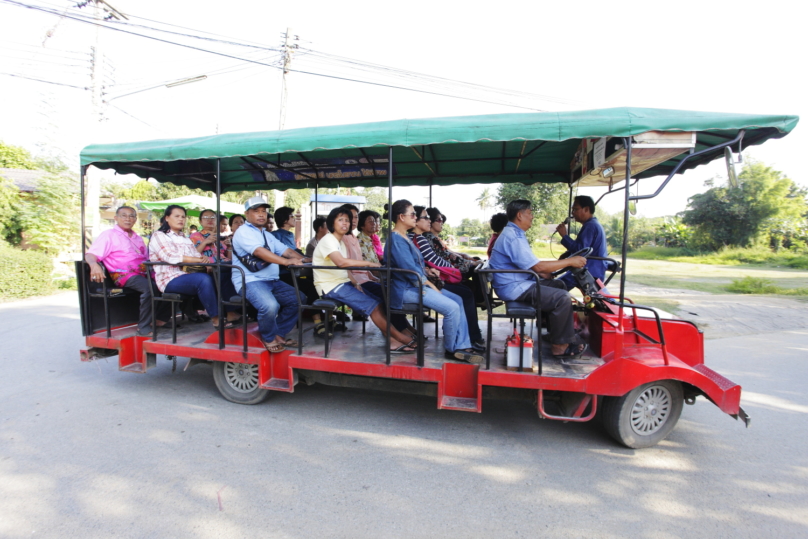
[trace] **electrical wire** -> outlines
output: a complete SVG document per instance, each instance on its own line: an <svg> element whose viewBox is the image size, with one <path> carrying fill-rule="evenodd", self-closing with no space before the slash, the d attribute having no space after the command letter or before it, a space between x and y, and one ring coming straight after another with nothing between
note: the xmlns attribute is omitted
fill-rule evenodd
<svg viewBox="0 0 808 539"><path fill-rule="evenodd" d="M8 73L0 72L0 75L4 75L19 78L35 81L45 83L62 86L83 90L88 90L88 87L81 87L67 84L58 82L29 77L17 74Z"/></svg>

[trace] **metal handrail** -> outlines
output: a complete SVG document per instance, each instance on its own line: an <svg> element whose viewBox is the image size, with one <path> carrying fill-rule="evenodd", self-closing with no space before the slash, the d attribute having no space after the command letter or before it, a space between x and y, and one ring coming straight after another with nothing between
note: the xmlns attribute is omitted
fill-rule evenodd
<svg viewBox="0 0 808 539"><path fill-rule="evenodd" d="M420 279L421 274L415 271L401 268L359 266L342 268L335 266L317 266L310 264L287 265L288 268L296 270L305 269L355 271L370 271L387 270L393 273L409 273L414 275ZM390 327L392 323L389 316L390 312L405 312L398 309L391 309L389 297L388 287L382 286L382 291L385 297L383 298L387 307L387 318L388 330L386 336L386 365L391 364L390 343L391 336ZM417 365L420 367L424 366L423 333L423 323L419 322L417 330L417 338L418 342L416 354L417 358ZM419 321L422 316L423 308L423 294L419 294ZM296 291L298 290L296 282L296 273L294 270L292 274L295 285Z"/></svg>
<svg viewBox="0 0 808 539"><path fill-rule="evenodd" d="M653 344L659 345L663 353L663 357L665 365L669 365L669 361L667 352L663 326L658 312L653 307L630 303L620 302L610 298L602 298L607 302L616 306L622 307L633 311L633 316L635 320L633 332L637 334ZM659 340L655 339L639 330L636 323L637 317L636 309L651 311L654 315L656 322L659 336Z"/></svg>
<svg viewBox="0 0 808 539"><path fill-rule="evenodd" d="M222 305L239 305L229 300L225 301L221 296L221 275L220 268L226 266L231 269L236 269L240 272L242 284L240 296L241 298L240 304L242 311L243 351L247 352L248 347L246 305L246 280L244 270L240 267L233 264L229 264L220 262L208 263L196 263L192 264L184 263L179 263L175 264L159 261L160 262L148 261L143 264L148 267L151 266L177 266L175 267L187 266L214 267L216 274L214 281L216 287L220 321L218 332L219 332L219 349L223 349L225 345L224 337L226 314L223 313ZM153 279L149 278L148 280L151 293L152 311L152 340L156 341L157 334L155 301L160 301L155 299Z"/></svg>
<svg viewBox="0 0 808 539"><path fill-rule="evenodd" d="M488 312L488 330L486 342L486 370L490 370L490 351L494 317L505 318L510 318L506 315L494 315L490 297L493 292L493 285L486 279L481 279L481 286L485 288L483 291ZM478 269L474 270L479 274L511 273L516 274L528 274L533 276L536 282L539 305L541 304L541 278L534 270L506 269ZM520 318L521 324L521 328L519 364L519 371L523 372L524 334L524 318ZM542 376L542 356L541 337L536 342L536 346L538 354L538 375ZM540 315L540 309L536 308L536 318L539 319Z"/></svg>

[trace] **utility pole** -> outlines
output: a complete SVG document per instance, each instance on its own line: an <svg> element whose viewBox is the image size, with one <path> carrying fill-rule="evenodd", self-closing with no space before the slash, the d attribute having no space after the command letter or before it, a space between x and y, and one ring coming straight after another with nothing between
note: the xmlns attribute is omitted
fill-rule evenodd
<svg viewBox="0 0 808 539"><path fill-rule="evenodd" d="M290 71L293 54L293 50L298 48L298 45L292 43L292 28L287 28L284 38L283 51L282 93L281 98L279 125L279 130L283 130L285 122L287 99L288 92L287 87L287 76ZM296 36L294 36L294 42L300 39Z"/></svg>
<svg viewBox="0 0 808 539"><path fill-rule="evenodd" d="M95 130L100 142L103 142L103 132L102 125L105 120L104 83L104 58L101 45L101 37L100 28L103 21L111 19L128 19L125 15L109 4L104 0L87 0L80 3L75 7L82 8L92 3L93 11L93 16L96 22L95 27L95 44L91 48L92 52L91 69L92 113L99 128ZM80 179L87 182L87 188L85 194L86 218L85 227L94 239L100 232L100 179L97 172L88 169L86 178Z"/></svg>
<svg viewBox="0 0 808 539"><path fill-rule="evenodd" d="M284 130L288 92L287 85L287 76L290 71L292 58L293 54L293 50L298 48L298 44L293 44L292 41L296 41L300 39L296 36L292 40L292 29L287 26L286 33L282 36L284 37L283 50L283 62L282 89L279 120L279 130ZM285 193L281 191L277 191L275 195L275 200L276 208L284 205L285 201Z"/></svg>

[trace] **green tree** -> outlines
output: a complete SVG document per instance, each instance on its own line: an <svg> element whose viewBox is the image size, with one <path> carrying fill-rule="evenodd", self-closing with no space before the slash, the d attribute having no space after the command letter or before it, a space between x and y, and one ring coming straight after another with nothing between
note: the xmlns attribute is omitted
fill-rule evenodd
<svg viewBox="0 0 808 539"><path fill-rule="evenodd" d="M39 180L36 191L21 204L18 214L24 238L27 242L37 245L50 254L55 254L67 248L76 248L79 244L79 229L76 225L80 218L80 212L78 196L78 181L76 177L65 174L47 174Z"/></svg>
<svg viewBox="0 0 808 539"><path fill-rule="evenodd" d="M801 189L781 173L762 163L751 161L746 164L739 176L739 188L715 187L690 198L688 208L682 214L683 223L696 229L694 239L701 243L700 247L716 250L723 246L733 246L746 247L756 243L772 243L771 233L778 237L774 241L779 245L783 240L783 234L777 232L785 228L782 223L793 223L797 225L804 221L807 210L805 190Z"/></svg>
<svg viewBox="0 0 808 539"><path fill-rule="evenodd" d="M21 147L6 144L0 140L0 168L8 168L33 170L37 168L37 164L34 159L28 151Z"/></svg>
<svg viewBox="0 0 808 539"><path fill-rule="evenodd" d="M540 234L540 227L545 224L561 222L568 213L569 194L568 187L563 184L553 184L539 183L531 185L516 184L503 184L497 189L496 200L497 205L505 208L509 202L519 199L529 200L533 206L534 220L533 225L526 233L529 242L533 242Z"/></svg>
<svg viewBox="0 0 808 539"><path fill-rule="evenodd" d="M304 207L309 205L311 196L313 193L310 188L306 188L302 189L290 189L285 191L285 199L284 206L293 208L297 211Z"/></svg>
<svg viewBox="0 0 808 539"><path fill-rule="evenodd" d="M493 207L495 201L495 197L491 192L489 187L485 187L476 200L479 206L483 213L483 217L486 218L486 209Z"/></svg>
<svg viewBox="0 0 808 539"><path fill-rule="evenodd" d="M10 181L0 175L0 242L7 242L15 244L19 243L19 234L20 228L18 216L19 207L21 202L19 189Z"/></svg>

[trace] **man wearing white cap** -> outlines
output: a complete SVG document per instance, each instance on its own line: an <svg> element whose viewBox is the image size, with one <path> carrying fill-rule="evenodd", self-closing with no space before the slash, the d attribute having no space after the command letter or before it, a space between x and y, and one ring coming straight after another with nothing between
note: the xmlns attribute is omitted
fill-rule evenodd
<svg viewBox="0 0 808 539"><path fill-rule="evenodd" d="M245 296L258 312L258 324L261 337L267 350L273 353L283 351L286 346L292 347L297 346L296 342L284 337L294 328L297 318L297 305L305 299L302 295L298 296L293 287L279 280L279 265L299 264L304 260L301 255L280 242L264 229L270 207L262 197L257 196L248 200L245 204L246 223L239 227L233 238L232 244L234 254L233 265L243 268L246 286ZM270 264L257 271L252 271L242 262L251 256ZM232 271L233 283L237 291L241 292L241 271Z"/></svg>

